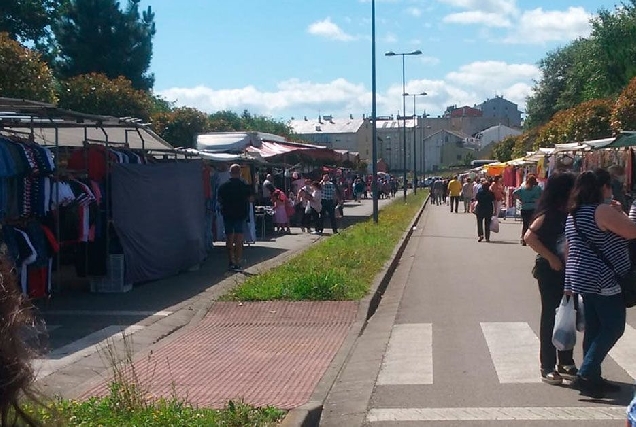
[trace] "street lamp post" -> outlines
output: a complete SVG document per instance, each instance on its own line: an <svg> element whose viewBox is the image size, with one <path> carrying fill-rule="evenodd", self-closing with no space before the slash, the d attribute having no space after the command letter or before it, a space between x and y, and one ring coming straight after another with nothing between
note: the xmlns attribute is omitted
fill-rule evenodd
<svg viewBox="0 0 636 427"><path fill-rule="evenodd" d="M404 195L404 199L406 202L407 190L407 174L406 165L407 161L406 152L406 109L405 102L406 99L404 95L406 94L405 83L405 56L409 56L420 55L423 53L419 49L411 52L401 53L396 53L392 51L386 52L384 56L402 56L402 79L403 119L403 159L404 169L403 173Z"/></svg>
<svg viewBox="0 0 636 427"><path fill-rule="evenodd" d="M417 157L416 152L417 154L416 147L417 143L416 132L417 125L416 102L416 96L426 96L427 94L426 92L422 92L414 94L404 93L404 96L413 96L413 116L414 120L413 137L413 177L414 175L413 182L414 194L418 193L417 192L417 186L418 182L417 177Z"/></svg>
<svg viewBox="0 0 636 427"><path fill-rule="evenodd" d="M376 44L375 11L375 0L372 0L372 81L372 189L373 211L373 220L376 225L378 222L379 212L378 197L379 197L377 185L377 110L376 87Z"/></svg>

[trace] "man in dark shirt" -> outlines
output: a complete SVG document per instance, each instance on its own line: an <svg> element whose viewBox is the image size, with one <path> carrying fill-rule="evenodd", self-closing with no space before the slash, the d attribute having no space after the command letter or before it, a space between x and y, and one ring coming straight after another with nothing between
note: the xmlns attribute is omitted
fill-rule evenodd
<svg viewBox="0 0 636 427"><path fill-rule="evenodd" d="M230 179L219 187L218 196L221 206L221 211L224 221L224 226L226 237L226 244L229 260L229 269L235 271L240 271L240 264L242 256L243 240L243 230L245 222L249 214L249 203L253 197L251 186L250 186L240 179L241 167L237 164L233 164L230 168Z"/></svg>

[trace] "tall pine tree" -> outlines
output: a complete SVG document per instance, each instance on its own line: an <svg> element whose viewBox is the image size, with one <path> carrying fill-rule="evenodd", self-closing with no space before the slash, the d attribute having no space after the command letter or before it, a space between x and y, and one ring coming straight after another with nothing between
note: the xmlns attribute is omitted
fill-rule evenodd
<svg viewBox="0 0 636 427"><path fill-rule="evenodd" d="M0 0L0 32L6 32L12 39L22 42L32 42L37 45L49 38L51 25L62 13L66 0Z"/></svg>
<svg viewBox="0 0 636 427"><path fill-rule="evenodd" d="M120 10L117 0L71 0L67 13L53 26L59 50L59 56L56 66L59 77L66 78L94 72L103 74L112 79L122 76L131 81L134 88L147 90L152 88L154 81L154 75L148 72L152 56L153 38L156 32L153 13L150 7L141 14L139 10L139 0L129 0L126 9Z"/></svg>

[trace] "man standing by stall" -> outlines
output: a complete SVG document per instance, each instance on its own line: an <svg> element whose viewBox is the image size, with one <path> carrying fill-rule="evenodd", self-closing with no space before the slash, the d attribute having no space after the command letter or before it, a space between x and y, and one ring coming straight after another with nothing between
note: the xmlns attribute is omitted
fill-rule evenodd
<svg viewBox="0 0 636 427"><path fill-rule="evenodd" d="M320 232L322 232L325 216L329 215L332 231L335 235L338 233L337 223L335 213L336 206L340 201L336 186L331 180L330 176L324 173L322 183L322 198L321 202L322 206L322 211L320 212L319 223L321 228Z"/></svg>
<svg viewBox="0 0 636 427"><path fill-rule="evenodd" d="M237 163L230 166L230 179L219 187L218 196L221 206L221 212L223 216L224 226L226 237L226 245L229 261L229 265L228 269L232 271L240 271L243 245L243 232L245 224L249 214L249 209L250 203L253 199L253 193L251 187L241 179L241 168Z"/></svg>

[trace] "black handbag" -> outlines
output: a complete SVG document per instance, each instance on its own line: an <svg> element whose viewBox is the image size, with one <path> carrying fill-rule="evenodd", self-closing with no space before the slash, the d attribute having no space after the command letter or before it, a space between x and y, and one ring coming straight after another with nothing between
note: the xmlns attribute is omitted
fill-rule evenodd
<svg viewBox="0 0 636 427"><path fill-rule="evenodd" d="M612 264L603 253L593 242L593 241L583 234L578 228L575 215L572 215L575 230L579 236L596 255L603 262L607 265L614 274L616 280L620 287L625 307L630 308L636 305L636 267L632 264L628 272L624 275L622 277L617 274Z"/></svg>

